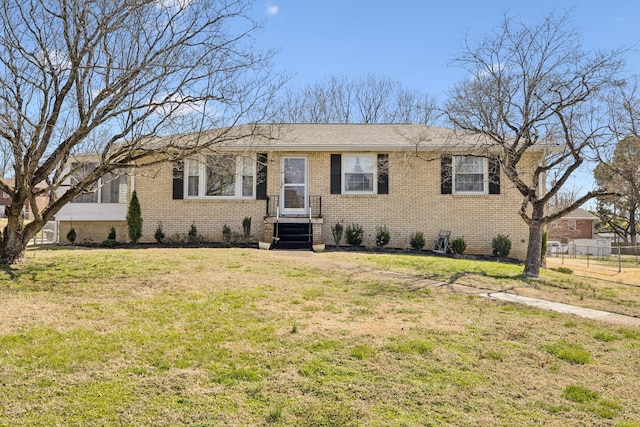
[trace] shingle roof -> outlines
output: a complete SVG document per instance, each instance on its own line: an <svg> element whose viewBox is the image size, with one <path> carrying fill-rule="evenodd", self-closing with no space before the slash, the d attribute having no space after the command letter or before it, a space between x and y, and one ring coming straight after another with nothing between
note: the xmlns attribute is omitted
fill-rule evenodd
<svg viewBox="0 0 640 427"><path fill-rule="evenodd" d="M214 144L215 149L240 150L255 150L262 149L282 151L413 151L459 151L474 148L491 149L499 148L486 137L481 135L464 133L445 128L412 124L267 124L239 126L232 128L214 130L203 133L168 136L154 139L151 143L162 145L169 138L174 146L186 146L196 144L197 139L210 139L227 131L224 141ZM558 148L557 144L539 144L539 150ZM252 134L255 128L259 129L258 136Z"/></svg>
<svg viewBox="0 0 640 427"><path fill-rule="evenodd" d="M579 208L575 210L570 212L561 218L564 219L573 219L577 220L578 219L597 220L599 218L598 217L581 208Z"/></svg>

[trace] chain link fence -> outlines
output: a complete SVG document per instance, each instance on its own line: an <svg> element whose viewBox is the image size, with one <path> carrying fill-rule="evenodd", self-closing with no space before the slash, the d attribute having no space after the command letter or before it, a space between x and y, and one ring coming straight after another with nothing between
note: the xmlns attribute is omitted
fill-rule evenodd
<svg viewBox="0 0 640 427"><path fill-rule="evenodd" d="M608 242L605 244L579 244L571 243L559 250L554 251L547 254L547 259L554 265L558 265L565 266L569 268L579 268L584 271L589 270L596 272L601 271L613 274L618 273L628 273L632 275L636 274L639 282L640 280L640 246L632 244L619 244Z"/></svg>

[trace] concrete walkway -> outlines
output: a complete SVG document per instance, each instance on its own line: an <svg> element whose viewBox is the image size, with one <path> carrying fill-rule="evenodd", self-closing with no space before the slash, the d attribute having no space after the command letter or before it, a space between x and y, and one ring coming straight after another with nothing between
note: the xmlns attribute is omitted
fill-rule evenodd
<svg viewBox="0 0 640 427"><path fill-rule="evenodd" d="M556 312L576 315L585 318L630 326L640 326L640 318L603 311L543 300L521 296L500 292L484 292L477 295L497 300L514 303L518 303Z"/></svg>
<svg viewBox="0 0 640 427"><path fill-rule="evenodd" d="M315 257L312 251L271 251L271 256L303 259L305 262L332 267L338 267L344 270L390 277L406 281L412 284L414 288L428 287L437 288L447 287L453 291L488 298L499 301L522 304L565 314L571 314L590 319L627 326L640 327L640 318L598 310L516 295L503 292L486 290L458 284L445 283L427 279L417 278L413 276L400 273L374 269L355 264L328 260Z"/></svg>

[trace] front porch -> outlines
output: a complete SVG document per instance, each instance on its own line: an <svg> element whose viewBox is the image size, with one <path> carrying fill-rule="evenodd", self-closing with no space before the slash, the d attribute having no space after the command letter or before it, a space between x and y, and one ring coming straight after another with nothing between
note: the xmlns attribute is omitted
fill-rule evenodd
<svg viewBox="0 0 640 427"><path fill-rule="evenodd" d="M269 236L273 236L273 243L272 248L276 249L280 248L295 249L310 249L315 245L323 243L322 228L324 221L322 214L322 200L321 196L309 196L303 211L299 213L287 213L287 209L281 209L280 196L268 196L266 200L266 207L265 216L263 222L263 230L266 241Z"/></svg>

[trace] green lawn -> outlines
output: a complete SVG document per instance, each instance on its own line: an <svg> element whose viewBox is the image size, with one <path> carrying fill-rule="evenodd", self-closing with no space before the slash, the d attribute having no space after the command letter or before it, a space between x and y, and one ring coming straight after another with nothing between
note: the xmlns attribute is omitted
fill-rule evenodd
<svg viewBox="0 0 640 427"><path fill-rule="evenodd" d="M281 426L576 425L640 426L637 387L640 370L640 331L452 292L447 286L418 285L408 276L494 289L506 289L638 312L639 289L574 279L570 276L546 271L540 280L524 282L518 276L522 266L405 255L330 253L291 258L265 251L242 249L28 250L26 265L0 271L0 425L63 425L234 426L277 425ZM371 269L399 273L382 275Z"/></svg>

